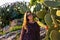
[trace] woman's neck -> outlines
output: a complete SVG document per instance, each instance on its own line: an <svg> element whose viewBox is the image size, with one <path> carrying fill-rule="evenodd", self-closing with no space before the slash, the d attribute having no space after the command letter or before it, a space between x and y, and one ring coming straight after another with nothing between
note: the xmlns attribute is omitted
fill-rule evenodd
<svg viewBox="0 0 60 40"><path fill-rule="evenodd" d="M34 20L29 20L29 23L34 23Z"/></svg>

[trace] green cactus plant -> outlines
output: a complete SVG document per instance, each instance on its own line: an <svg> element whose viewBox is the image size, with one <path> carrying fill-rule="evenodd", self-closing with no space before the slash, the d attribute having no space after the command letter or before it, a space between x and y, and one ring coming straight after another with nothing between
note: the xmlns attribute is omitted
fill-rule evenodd
<svg viewBox="0 0 60 40"><path fill-rule="evenodd" d="M45 5L49 7L58 8L60 6L60 2L52 1L45 1L44 4Z"/></svg>
<svg viewBox="0 0 60 40"><path fill-rule="evenodd" d="M53 26L51 16L49 12L48 14L46 14L44 18L45 22L49 27L49 28Z"/></svg>
<svg viewBox="0 0 60 40"><path fill-rule="evenodd" d="M60 40L59 36L60 38L59 33L59 32L55 30L52 30L50 34L50 40Z"/></svg>
<svg viewBox="0 0 60 40"><path fill-rule="evenodd" d="M52 11L53 11L53 10L51 6L50 9L51 18L53 22L54 28L58 28L58 26L59 26L55 17L55 13L54 15Z"/></svg>
<svg viewBox="0 0 60 40"><path fill-rule="evenodd" d="M36 12L36 14L40 19L44 19L45 13L46 15L46 10L44 10Z"/></svg>

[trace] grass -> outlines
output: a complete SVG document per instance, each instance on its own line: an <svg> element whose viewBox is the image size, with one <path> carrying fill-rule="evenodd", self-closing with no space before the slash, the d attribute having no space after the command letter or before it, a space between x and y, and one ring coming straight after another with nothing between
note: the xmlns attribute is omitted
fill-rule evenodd
<svg viewBox="0 0 60 40"><path fill-rule="evenodd" d="M6 32L0 31L0 35L4 35L5 33Z"/></svg>
<svg viewBox="0 0 60 40"><path fill-rule="evenodd" d="M17 30L21 30L22 26L22 25L18 26L15 26L10 29L10 32L17 31ZM2 29L2 31L0 31L0 35L2 35L6 34L6 31L5 33Z"/></svg>
<svg viewBox="0 0 60 40"><path fill-rule="evenodd" d="M12 29L10 29L10 32L14 31L21 30L22 26L16 26L12 27Z"/></svg>

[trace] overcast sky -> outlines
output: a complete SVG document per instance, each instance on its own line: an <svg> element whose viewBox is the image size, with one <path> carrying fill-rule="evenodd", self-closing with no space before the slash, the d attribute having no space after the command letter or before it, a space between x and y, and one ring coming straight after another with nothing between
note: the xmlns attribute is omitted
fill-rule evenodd
<svg viewBox="0 0 60 40"><path fill-rule="evenodd" d="M0 6L6 3L10 3L18 1L24 1L29 2L31 0L0 0Z"/></svg>

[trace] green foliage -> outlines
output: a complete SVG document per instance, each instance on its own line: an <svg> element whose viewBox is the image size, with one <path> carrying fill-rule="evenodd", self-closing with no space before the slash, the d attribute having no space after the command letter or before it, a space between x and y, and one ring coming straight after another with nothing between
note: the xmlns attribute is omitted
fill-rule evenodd
<svg viewBox="0 0 60 40"><path fill-rule="evenodd" d="M37 0L30 0L30 5L34 5L35 4Z"/></svg>
<svg viewBox="0 0 60 40"><path fill-rule="evenodd" d="M20 34L18 34L15 39L15 40L19 40L20 38Z"/></svg>
<svg viewBox="0 0 60 40"><path fill-rule="evenodd" d="M24 13L28 10L30 9L25 5L27 4L25 4L21 2L22 3L18 2L14 2L16 3L11 3L14 5L8 5L4 7L1 7L0 13L1 15L3 24L2 25L3 27L7 25L9 25L9 21L13 19L18 19L23 18Z"/></svg>
<svg viewBox="0 0 60 40"><path fill-rule="evenodd" d="M58 25L59 25L57 22L57 18L59 19L60 17L58 17L56 15L56 11L58 10L53 8L59 8L60 4L60 2L54 1L46 1L43 3L43 8L46 7L49 9L47 10L46 9L41 11L39 10L42 9L38 7L37 8L37 4L35 8L34 7L34 12L36 12L36 14L40 19L45 20L44 22L46 23L48 27L48 31L46 37L45 36L44 40L59 40L59 37L60 35L58 31L55 31L58 29L59 31L58 27L59 29ZM57 26L57 28L53 28L56 27ZM39 1L41 0L38 0ZM34 5L35 5L35 4L34 3ZM42 5L40 6L41 7ZM49 7L50 7L51 8L49 8ZM60 20L58 20L58 21L59 21ZM36 0L36 1L37 1L37 0Z"/></svg>
<svg viewBox="0 0 60 40"><path fill-rule="evenodd" d="M49 13L45 15L44 19L46 24L50 27L52 27L53 26L51 16Z"/></svg>
<svg viewBox="0 0 60 40"><path fill-rule="evenodd" d="M37 11L36 14L40 19L44 19L44 17L46 13L46 11L44 10L40 11Z"/></svg>
<svg viewBox="0 0 60 40"><path fill-rule="evenodd" d="M55 30L52 30L50 34L50 39L53 40L60 40L59 36L60 38L60 36L59 32Z"/></svg>
<svg viewBox="0 0 60 40"><path fill-rule="evenodd" d="M60 6L60 2L52 1L45 1L44 4L48 7L58 8Z"/></svg>
<svg viewBox="0 0 60 40"><path fill-rule="evenodd" d="M22 26L15 26L13 27L12 27L11 31L10 29L11 33L13 31L21 30Z"/></svg>
<svg viewBox="0 0 60 40"><path fill-rule="evenodd" d="M40 11L41 7L41 4L40 3L36 3L35 6L34 10L32 11L35 12Z"/></svg>
<svg viewBox="0 0 60 40"><path fill-rule="evenodd" d="M28 10L31 10L25 5L27 4L22 4L24 3L17 5L15 5L19 7L17 7L18 9L16 10L23 14Z"/></svg>
<svg viewBox="0 0 60 40"><path fill-rule="evenodd" d="M45 40L49 40L48 35L45 35L47 36L43 39Z"/></svg>
<svg viewBox="0 0 60 40"><path fill-rule="evenodd" d="M4 35L6 32L5 33L2 29L2 31L0 31L0 35Z"/></svg>
<svg viewBox="0 0 60 40"><path fill-rule="evenodd" d="M56 16L57 9L52 9L51 14L55 15Z"/></svg>

